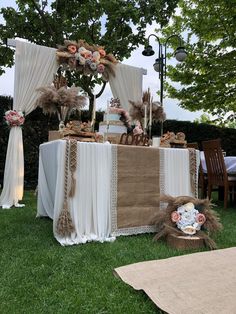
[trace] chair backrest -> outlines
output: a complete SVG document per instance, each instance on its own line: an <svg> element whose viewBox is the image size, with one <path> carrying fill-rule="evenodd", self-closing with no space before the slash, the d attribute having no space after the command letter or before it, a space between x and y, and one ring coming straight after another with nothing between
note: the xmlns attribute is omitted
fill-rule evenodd
<svg viewBox="0 0 236 314"><path fill-rule="evenodd" d="M203 141L202 144L203 149L206 163L208 180L214 185L224 185L228 183L228 177L224 160L224 157L222 152L221 143L220 139L214 139L216 140Z"/></svg>

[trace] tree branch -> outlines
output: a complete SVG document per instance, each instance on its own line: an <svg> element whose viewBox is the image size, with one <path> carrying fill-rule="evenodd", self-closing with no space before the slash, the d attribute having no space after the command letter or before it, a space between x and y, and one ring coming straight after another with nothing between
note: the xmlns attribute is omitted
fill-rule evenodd
<svg viewBox="0 0 236 314"><path fill-rule="evenodd" d="M36 0L31 0L31 1L35 8L38 12L42 19L45 24L46 27L45 28L46 32L50 32L48 33L52 36L53 42L55 45L56 43L54 41L55 33L51 26L48 22L44 14L44 11L40 9L40 8L35 1Z"/></svg>

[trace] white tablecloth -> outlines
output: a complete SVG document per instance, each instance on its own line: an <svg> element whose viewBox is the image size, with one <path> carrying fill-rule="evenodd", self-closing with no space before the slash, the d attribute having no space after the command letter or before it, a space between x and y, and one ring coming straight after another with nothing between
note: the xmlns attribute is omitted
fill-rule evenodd
<svg viewBox="0 0 236 314"><path fill-rule="evenodd" d="M40 145L39 164L38 191L37 216L47 216L53 219L53 227L54 235L59 242L63 245L69 245L88 242L86 241L96 240L100 242L114 240L114 235L120 234L112 231L112 211L116 205L114 200L117 193L115 184L116 176L116 151L117 145L94 143L77 143L77 154L76 185L75 196L69 199L69 205L72 217L75 227L75 231L70 237L62 237L57 234L56 229L56 222L63 206L64 192L64 176L65 154L66 141L62 140L58 140ZM160 194L168 194L174 196L186 195L191 196L196 196L197 186L194 195L191 189L189 153L188 149L154 148L159 150L160 154ZM197 167L200 161L197 153ZM127 150L132 148L127 146ZM154 149L148 147L144 149ZM152 165L147 165L147 167L152 167ZM152 171L158 171L156 168ZM131 195L135 199L135 195Z"/></svg>
<svg viewBox="0 0 236 314"><path fill-rule="evenodd" d="M236 175L236 156L225 156L224 159L225 164L226 168L228 174L232 175ZM201 152L201 162L204 174L205 173L207 173L207 171L205 159L204 152Z"/></svg>

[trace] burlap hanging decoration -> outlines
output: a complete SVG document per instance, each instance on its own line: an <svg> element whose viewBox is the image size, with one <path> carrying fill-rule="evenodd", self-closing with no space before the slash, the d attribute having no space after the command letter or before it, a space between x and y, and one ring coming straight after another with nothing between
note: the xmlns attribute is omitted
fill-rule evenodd
<svg viewBox="0 0 236 314"><path fill-rule="evenodd" d="M71 139L70 142L70 166L71 180L71 184L70 188L69 197L73 197L75 193L76 183L75 174L77 163L77 141L73 139Z"/></svg>
<svg viewBox="0 0 236 314"><path fill-rule="evenodd" d="M191 191L195 197L198 197L197 180L197 170L198 172L197 165L196 154L196 150L192 148L189 148L189 157L190 173L190 177Z"/></svg>
<svg viewBox="0 0 236 314"><path fill-rule="evenodd" d="M73 224L69 208L68 207L68 181L69 159L70 147L70 143L69 139L66 139L66 143L65 162L65 169L64 198L63 208L59 216L57 223L56 229L58 234L62 236L68 236L72 234L75 230L74 224Z"/></svg>

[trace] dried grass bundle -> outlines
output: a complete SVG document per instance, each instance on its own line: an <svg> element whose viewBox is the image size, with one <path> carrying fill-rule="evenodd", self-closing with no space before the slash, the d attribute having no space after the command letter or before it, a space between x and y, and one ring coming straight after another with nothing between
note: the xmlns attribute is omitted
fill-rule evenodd
<svg viewBox="0 0 236 314"><path fill-rule="evenodd" d="M90 45L86 42L84 41L86 40L81 40L83 39L79 40L78 41L78 47L83 47L88 50L93 51L95 47L94 45Z"/></svg>
<svg viewBox="0 0 236 314"><path fill-rule="evenodd" d="M148 90L144 92L143 93L142 99L143 103L145 103L150 104L151 96L149 87Z"/></svg>
<svg viewBox="0 0 236 314"><path fill-rule="evenodd" d="M153 121L162 121L162 122L166 120L166 114L165 114L163 106L162 107L160 103L156 101L157 102L152 102L152 117Z"/></svg>
<svg viewBox="0 0 236 314"><path fill-rule="evenodd" d="M154 219L153 222L157 227L158 231L153 240L158 240L161 238L166 238L170 234L182 236L186 236L186 234L181 230L177 228L176 223L171 220L171 213L177 210L181 206L190 202L194 204L195 208L201 213L205 215L206 219L205 223L203 224L202 229L196 232L196 235L202 237L206 245L211 249L215 249L216 245L214 241L210 238L210 234L214 233L222 229L222 225L219 220L219 217L217 213L211 209L212 203L207 199L203 199L203 200L191 197L186 196L174 197L167 195L160 195L160 201L168 204L166 208L167 209L159 210Z"/></svg>
<svg viewBox="0 0 236 314"><path fill-rule="evenodd" d="M141 122L144 117L145 113L145 105L147 105L147 115L149 118L150 107L150 103L146 102L150 99L150 95L148 92L144 92L141 103L140 101L136 102L128 100L131 105L129 110L129 114L132 119L133 120L137 120ZM165 121L166 119L166 115L162 106L161 106L159 102L153 102L150 100L152 102L152 119L154 121Z"/></svg>
<svg viewBox="0 0 236 314"><path fill-rule="evenodd" d="M38 98L36 102L36 107L40 107L43 109L43 113L48 114L56 113L60 111L61 107L66 107L68 111L74 109L81 110L86 104L86 98L87 97L78 95L78 93L80 89L76 87L67 88L64 86L58 89L54 86L50 86L46 87L41 87L36 90L42 93L41 94Z"/></svg>
<svg viewBox="0 0 236 314"><path fill-rule="evenodd" d="M140 121L141 124L143 117L144 119L144 106L142 102L136 102L128 100L131 105L129 110L129 114L132 119L132 120L136 120Z"/></svg>

